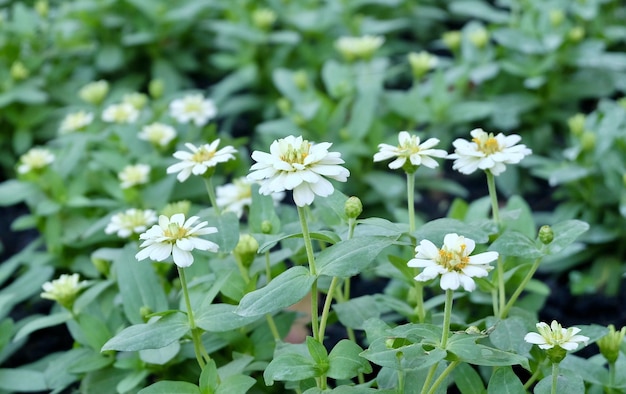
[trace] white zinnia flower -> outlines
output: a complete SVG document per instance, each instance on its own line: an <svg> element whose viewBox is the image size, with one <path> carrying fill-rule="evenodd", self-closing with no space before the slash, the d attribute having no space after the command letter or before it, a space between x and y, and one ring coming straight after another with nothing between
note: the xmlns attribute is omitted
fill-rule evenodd
<svg viewBox="0 0 626 394"><path fill-rule="evenodd" d="M59 134L65 134L73 132L84 129L87 126L93 122L94 116L92 113L81 110L77 112L68 114L63 120L60 125Z"/></svg>
<svg viewBox="0 0 626 394"><path fill-rule="evenodd" d="M410 267L425 268L422 272L414 278L418 281L428 281L441 275L440 285L443 290L456 290L461 286L467 291L472 291L477 287L472 277L486 277L492 268L489 263L498 258L498 253L492 251L470 256L475 247L474 241L454 233L445 235L443 247L439 249L431 242L423 239L415 249L417 255L406 264Z"/></svg>
<svg viewBox="0 0 626 394"><path fill-rule="evenodd" d="M529 333L525 335L524 340L529 343L538 345L542 349L550 349L556 346L569 351L576 350L580 342L585 344L589 339L589 337L581 335L577 335L581 330L576 327L564 328L556 321L554 319L549 327L547 323L541 322L537 323L536 326L539 333Z"/></svg>
<svg viewBox="0 0 626 394"><path fill-rule="evenodd" d="M155 145L158 145L163 147L168 145L177 135L176 130L172 127L166 124L156 122L149 125L143 126L142 131L138 135L139 139L145 140Z"/></svg>
<svg viewBox="0 0 626 394"><path fill-rule="evenodd" d="M135 165L128 165L118 174L118 178L121 183L120 185L122 189L126 189L140 184L146 184L149 180L149 176L151 169L150 165L142 164L137 164Z"/></svg>
<svg viewBox="0 0 626 394"><path fill-rule="evenodd" d="M39 170L45 168L55 160L55 156L48 149L40 148L32 148L26 153L20 157L20 163L17 169L18 173L24 174L34 170Z"/></svg>
<svg viewBox="0 0 626 394"><path fill-rule="evenodd" d="M399 144L395 146L384 144L378 144L379 152L375 154L373 158L374 162L382 161L394 158L396 159L387 165L392 169L397 169L403 167L408 159L413 166L423 165L430 168L435 168L440 164L431 157L443 158L447 156L447 152L439 149L430 149L439 143L439 139L435 138L430 138L420 144L420 138L414 135L410 135L407 131L401 131L398 136Z"/></svg>
<svg viewBox="0 0 626 394"><path fill-rule="evenodd" d="M381 47L384 42L384 37L380 36L365 35L361 37L340 37L335 43L335 47L349 62L358 58L368 59L371 58L376 50Z"/></svg>
<svg viewBox="0 0 626 394"><path fill-rule="evenodd" d="M109 106L103 111L102 116L102 120L106 122L113 123L132 123L136 121L139 116L139 112L132 104L128 103L122 103L118 104L114 104Z"/></svg>
<svg viewBox="0 0 626 394"><path fill-rule="evenodd" d="M106 234L110 234L117 233L117 236L121 238L127 238L134 233L139 234L145 232L146 228L155 223L157 219L155 211L151 210L143 210L132 208L122 212L118 213L112 217L110 222L104 230Z"/></svg>
<svg viewBox="0 0 626 394"><path fill-rule="evenodd" d="M211 119L217 115L217 109L213 101L209 99L205 99L202 94L192 94L180 99L173 100L170 104L169 108L171 116L181 123L185 124L191 121L197 126L203 126Z"/></svg>
<svg viewBox="0 0 626 394"><path fill-rule="evenodd" d="M216 187L216 202L219 207L224 210L236 213L238 217L241 217L245 208L250 206L252 202L252 185L257 182L251 180L245 177L236 178L232 183ZM280 192L271 194L275 204L279 202L284 198L285 194L284 192Z"/></svg>
<svg viewBox="0 0 626 394"><path fill-rule="evenodd" d="M289 136L275 141L270 145L270 154L259 151L254 151L251 156L256 162L251 168L252 172L248 175L249 179L262 182L259 192L265 195L281 192L288 190L293 190L293 197L296 205L301 207L312 203L315 195L325 197L331 195L334 191L333 185L324 177L333 179L344 183L350 174L348 170L340 165L344 163L339 152L328 152L332 144L327 142L313 144L300 137Z"/></svg>
<svg viewBox="0 0 626 394"><path fill-rule="evenodd" d="M71 275L63 274L56 280L45 282L42 286L43 291L40 295L42 298L56 301L63 306L69 309L79 292L88 285L87 281L79 282L79 274L76 273Z"/></svg>
<svg viewBox="0 0 626 394"><path fill-rule="evenodd" d="M166 259L171 255L175 264L180 267L188 267L193 263L194 259L191 253L194 249L206 250L217 253L218 245L212 242L198 237L199 236L218 232L216 227L207 227L208 223L206 221L195 224L199 219L197 216L192 216L185 221L185 217L183 213L179 213L169 217L162 215L159 217L158 224L153 226L144 233L140 235L140 239L145 241L139 246L144 248L137 253L135 257L140 261L149 257L151 260L162 261Z"/></svg>
<svg viewBox="0 0 626 394"><path fill-rule="evenodd" d="M221 139L217 139L210 144L205 144L197 147L190 143L184 145L192 152L178 151L173 154L174 157L180 160L180 162L169 166L166 171L169 174L178 172L177 178L181 183L188 179L191 174L198 175L204 174L210 167L214 167L218 164L231 160L235 158L233 154L238 152L233 146L226 146L218 151L217 148Z"/></svg>
<svg viewBox="0 0 626 394"><path fill-rule="evenodd" d="M501 132L495 136L491 133L488 134L480 128L471 131L472 140L456 139L453 143L456 152L447 157L455 160L453 168L464 174L470 174L479 169L484 170L488 170L494 175L498 175L506 170L506 164L514 164L518 163L526 156L533 152L522 144L516 145L521 139L520 135L513 134L505 137Z"/></svg>

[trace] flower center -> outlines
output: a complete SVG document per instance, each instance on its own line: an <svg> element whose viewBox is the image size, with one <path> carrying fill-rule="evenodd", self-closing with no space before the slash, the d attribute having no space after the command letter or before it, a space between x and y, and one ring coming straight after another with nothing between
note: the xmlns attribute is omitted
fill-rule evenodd
<svg viewBox="0 0 626 394"><path fill-rule="evenodd" d="M465 255L466 244L461 244L460 251L451 251L443 249L439 249L439 258L438 263L449 271L453 271L460 272L469 264L469 257Z"/></svg>
<svg viewBox="0 0 626 394"><path fill-rule="evenodd" d="M473 138L472 141L478 145L478 149L484 153L488 155L501 151L500 145L497 140L492 133L490 133L477 138Z"/></svg>
<svg viewBox="0 0 626 394"><path fill-rule="evenodd" d="M193 161L198 163L202 163L210 160L214 157L216 152L214 151L210 151L206 149L202 146L198 151L194 153L191 159Z"/></svg>
<svg viewBox="0 0 626 394"><path fill-rule="evenodd" d="M304 140L298 149L294 148L292 144L289 144L287 148L285 153L280 156L280 159L291 164L297 163L298 164L304 164L304 161L309 154L310 149L311 145L307 140Z"/></svg>
<svg viewBox="0 0 626 394"><path fill-rule="evenodd" d="M170 223L167 228L168 229L164 230L164 235L169 238L170 243L173 243L178 240L187 237L189 231L185 228L180 226L176 223Z"/></svg>
<svg viewBox="0 0 626 394"><path fill-rule="evenodd" d="M197 101L187 101L184 106L184 112L187 113L198 113L202 112L201 103Z"/></svg>
<svg viewBox="0 0 626 394"><path fill-rule="evenodd" d="M413 154L417 153L421 150L416 136L412 136L410 140L405 142L405 143L398 145L398 148L400 155L404 155L409 156Z"/></svg>

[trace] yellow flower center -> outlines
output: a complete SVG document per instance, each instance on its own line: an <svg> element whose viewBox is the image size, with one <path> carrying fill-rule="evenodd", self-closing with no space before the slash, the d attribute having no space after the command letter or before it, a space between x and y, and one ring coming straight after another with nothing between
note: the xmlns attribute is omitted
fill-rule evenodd
<svg viewBox="0 0 626 394"><path fill-rule="evenodd" d="M188 230L185 228L180 226L176 223L169 223L169 224L166 230L164 230L164 235L170 239L169 242L174 244L177 240L185 238L188 236Z"/></svg>
<svg viewBox="0 0 626 394"><path fill-rule="evenodd" d="M200 163L211 160L215 155L216 151L210 151L206 149L202 146L198 151L194 153L191 159L191 160L195 162Z"/></svg>
<svg viewBox="0 0 626 394"><path fill-rule="evenodd" d="M192 101L190 100L185 102L184 107L184 112L187 113L197 113L202 112L201 102L196 100Z"/></svg>
<svg viewBox="0 0 626 394"><path fill-rule="evenodd" d="M479 150L488 155L501 151L500 145L497 140L492 133L486 134L477 138L473 138L472 141L477 144Z"/></svg>
<svg viewBox="0 0 626 394"><path fill-rule="evenodd" d="M291 164L297 163L300 164L304 164L304 162L309 153L311 145L306 139L301 144L299 149L294 148L292 144L289 144L287 149L285 153L280 156L280 159Z"/></svg>
<svg viewBox="0 0 626 394"><path fill-rule="evenodd" d="M439 258L438 263L449 271L453 271L460 272L469 264L469 257L465 255L466 244L461 244L460 251L451 251L443 249L439 249Z"/></svg>

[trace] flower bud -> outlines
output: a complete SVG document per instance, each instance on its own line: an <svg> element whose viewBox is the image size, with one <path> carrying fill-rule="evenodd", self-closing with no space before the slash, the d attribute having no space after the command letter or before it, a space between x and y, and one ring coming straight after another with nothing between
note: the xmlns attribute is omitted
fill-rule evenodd
<svg viewBox="0 0 626 394"><path fill-rule="evenodd" d="M160 79L154 79L149 82L148 89L148 91L150 95L153 99L156 99L161 98L164 92L164 82Z"/></svg>
<svg viewBox="0 0 626 394"><path fill-rule="evenodd" d="M479 27L469 32L468 38L470 42L474 44L476 47L481 48L485 47L489 40L489 34L487 30L483 27Z"/></svg>
<svg viewBox="0 0 626 394"><path fill-rule="evenodd" d="M559 9L554 9L549 11L549 17L551 25L555 27L560 25L563 21L565 17L563 10Z"/></svg>
<svg viewBox="0 0 626 394"><path fill-rule="evenodd" d="M481 330L476 326L469 326L465 331L465 333L472 335L477 335L481 334Z"/></svg>
<svg viewBox="0 0 626 394"><path fill-rule="evenodd" d="M49 5L47 0L39 0L34 4L34 8L37 13L38 14L42 17L46 18L49 12Z"/></svg>
<svg viewBox="0 0 626 394"><path fill-rule="evenodd" d="M190 201L186 200L181 201L175 202L167 204L161 211L161 214L170 217L178 213L183 213L186 217L191 207Z"/></svg>
<svg viewBox="0 0 626 394"><path fill-rule="evenodd" d="M303 90L307 88L308 86L308 77L305 71L301 70L294 73L293 78L295 84L298 89Z"/></svg>
<svg viewBox="0 0 626 394"><path fill-rule="evenodd" d="M552 229L549 225L543 225L540 229L538 235L539 240L545 245L549 244L553 241L554 237L554 233Z"/></svg>
<svg viewBox="0 0 626 394"><path fill-rule="evenodd" d="M71 310L75 299L83 288L87 286L87 282L83 281L79 282L79 274L71 274L73 275L62 274L58 279L44 283L42 286L44 292L41 293L41 297L47 299L54 300L67 309Z"/></svg>
<svg viewBox="0 0 626 394"><path fill-rule="evenodd" d="M362 212L363 208L361 200L357 196L353 196L348 198L344 205L344 211L347 217L351 219L356 219Z"/></svg>
<svg viewBox="0 0 626 394"><path fill-rule="evenodd" d="M108 261L104 259L92 257L91 261L94 266L103 276L108 277L110 272L110 261Z"/></svg>
<svg viewBox="0 0 626 394"><path fill-rule="evenodd" d="M626 173L624 173L622 177L623 183L626 188Z"/></svg>
<svg viewBox="0 0 626 394"><path fill-rule="evenodd" d="M281 98L277 100L277 106L282 115L284 116L289 114L291 110L291 104L287 98L281 97Z"/></svg>
<svg viewBox="0 0 626 394"><path fill-rule="evenodd" d="M28 70L22 62L18 60L16 60L12 65L10 70L10 74L13 80L23 80L27 78L28 78L29 74Z"/></svg>
<svg viewBox="0 0 626 394"><path fill-rule="evenodd" d="M269 234L272 232L273 228L271 221L265 220L261 223L261 232L264 234Z"/></svg>
<svg viewBox="0 0 626 394"><path fill-rule="evenodd" d="M277 18L275 12L269 9L262 8L254 11L252 15L253 24L258 28L265 31L270 30Z"/></svg>
<svg viewBox="0 0 626 394"><path fill-rule="evenodd" d="M626 97L624 97L620 99L616 102L625 110L626 110Z"/></svg>
<svg viewBox="0 0 626 394"><path fill-rule="evenodd" d="M585 31L583 27L579 26L576 26L569 31L568 36L569 40L575 43L578 42L583 39L585 35Z"/></svg>
<svg viewBox="0 0 626 394"><path fill-rule="evenodd" d="M593 150L596 144L596 137L595 133L589 131L582 133L581 140L581 146L584 151L588 151Z"/></svg>
<svg viewBox="0 0 626 394"><path fill-rule="evenodd" d="M585 129L585 125L586 119L585 115L581 113L579 113L568 119L568 124L570 131L572 134L577 136L582 135Z"/></svg>
<svg viewBox="0 0 626 394"><path fill-rule="evenodd" d="M372 58L374 54L384 43L384 37L380 36L365 35L361 37L340 37L335 43L335 47L347 61L353 61L359 59L363 59L368 60Z"/></svg>
<svg viewBox="0 0 626 394"><path fill-rule="evenodd" d="M250 267L254 260L256 256L257 252L259 248L259 243L254 237L249 234L241 234L238 243L233 251L235 258L245 267Z"/></svg>
<svg viewBox="0 0 626 394"><path fill-rule="evenodd" d="M78 93L79 97L84 101L91 104L96 105L100 104L105 98L109 91L109 83L105 80L100 80L98 81L89 83L80 89Z"/></svg>
<svg viewBox="0 0 626 394"><path fill-rule="evenodd" d="M144 108L147 103L148 99L148 98L145 94L136 92L135 93L131 93L127 94L123 97L123 102L131 104L135 109L140 110Z"/></svg>
<svg viewBox="0 0 626 394"><path fill-rule="evenodd" d="M598 340L597 343L601 353L610 364L614 364L619 356L620 348L626 334L626 327L622 327L620 331L616 331L615 326L611 324L608 326L609 332L603 337Z"/></svg>
<svg viewBox="0 0 626 394"><path fill-rule="evenodd" d="M450 31L443 34L442 39L444 43L449 49L453 51L458 49L460 47L461 43L462 36L461 32L457 31Z"/></svg>
<svg viewBox="0 0 626 394"><path fill-rule="evenodd" d="M408 58L411 68L413 75L416 79L420 78L429 71L437 66L438 62L438 58L427 52L423 51L419 53L412 52L408 54Z"/></svg>
<svg viewBox="0 0 626 394"><path fill-rule="evenodd" d="M142 319L144 322L148 322L149 318L148 315L152 314L153 313L152 309L148 306L145 306L145 305L140 308L140 315Z"/></svg>

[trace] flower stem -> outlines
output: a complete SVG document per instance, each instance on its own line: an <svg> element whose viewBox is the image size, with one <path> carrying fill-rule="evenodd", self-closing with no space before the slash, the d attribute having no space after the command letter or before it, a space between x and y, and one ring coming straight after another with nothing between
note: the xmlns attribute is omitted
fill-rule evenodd
<svg viewBox="0 0 626 394"><path fill-rule="evenodd" d="M559 364L557 363L553 363L552 366L552 383L551 394L557 394L558 377L559 369Z"/></svg>
<svg viewBox="0 0 626 394"><path fill-rule="evenodd" d="M281 340L281 338L274 320L272 315L268 313L267 315L266 313L266 319L271 332L275 341L277 342Z"/></svg>
<svg viewBox="0 0 626 394"><path fill-rule="evenodd" d="M439 386L447 377L460 363L460 361L455 361L451 363L448 366L435 381L428 392L428 394L434 394Z"/></svg>
<svg viewBox="0 0 626 394"><path fill-rule="evenodd" d="M488 170L486 170L488 189L491 201L493 219L497 226L498 232L501 230L501 225L499 213L499 208L494 175ZM500 313L504 310L506 302L505 283L503 262L500 256L497 261L498 290L499 308Z"/></svg>
<svg viewBox="0 0 626 394"><path fill-rule="evenodd" d="M541 373L542 369L541 367L543 363L543 361L537 365L537 366L535 370L531 376L523 386L525 390L528 390L532 385L538 378ZM545 358L544 361L546 360Z"/></svg>
<svg viewBox="0 0 626 394"><path fill-rule="evenodd" d="M441 348L445 350L446 348L449 335L450 327L451 314L453 301L453 290L447 288L446 293L446 299L445 301L444 312L443 331L441 341Z"/></svg>
<svg viewBox="0 0 626 394"><path fill-rule="evenodd" d="M525 288L528 283L538 268L542 258L537 258L533 264L530 270L519 285L505 306L500 312L500 320L505 318L519 296Z"/></svg>
<svg viewBox="0 0 626 394"><path fill-rule="evenodd" d="M306 219L306 213L303 207L298 206L297 209L302 229L310 272L313 277L317 275L312 243ZM318 309L318 302L317 279L315 279L312 285L311 292L311 313L313 337L321 343L323 343L323 338L320 338L319 334Z"/></svg>
<svg viewBox="0 0 626 394"><path fill-rule="evenodd" d="M430 368L427 375L420 393L422 394L426 394L428 391L428 389L436 371L439 363L434 363Z"/></svg>
<svg viewBox="0 0 626 394"><path fill-rule="evenodd" d="M333 295L334 292L339 280L339 277L333 277L329 288L323 308L322 315L321 314L319 333L320 338L324 337L325 330L329 312L332 301Z"/></svg>
<svg viewBox="0 0 626 394"><path fill-rule="evenodd" d="M188 319L193 341L196 358L201 369L206 365L206 363L203 356L210 360L209 356L205 349L200 337L201 334L198 330L196 326L191 305L184 268L177 266L187 312Z"/></svg>
<svg viewBox="0 0 626 394"><path fill-rule="evenodd" d="M203 177L204 180L211 204L218 215L220 215L221 211L217 203L216 194L215 195L215 190L212 183L212 177Z"/></svg>
<svg viewBox="0 0 626 394"><path fill-rule="evenodd" d="M411 234L416 230L414 205L415 185L415 172L406 172L407 190L407 204L409 220L409 231ZM423 291L423 283L418 281L413 281L414 285L416 300L415 312L420 323L423 323L425 318ZM416 273L419 271L417 268Z"/></svg>

